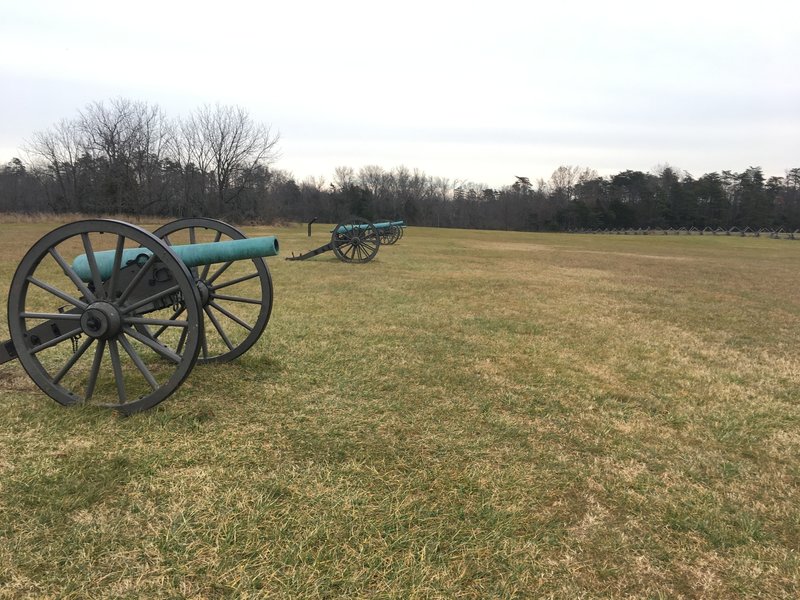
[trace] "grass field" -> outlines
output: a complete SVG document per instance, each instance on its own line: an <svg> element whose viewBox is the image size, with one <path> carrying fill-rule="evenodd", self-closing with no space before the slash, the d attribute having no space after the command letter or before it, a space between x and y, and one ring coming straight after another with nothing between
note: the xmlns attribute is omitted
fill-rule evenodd
<svg viewBox="0 0 800 600"><path fill-rule="evenodd" d="M797 598L800 590L800 242L734 237L621 237L409 229L398 245L383 248L369 265L345 265L328 253L304 263L269 259L276 293L272 318L263 339L242 358L226 365L197 366L181 389L156 409L128 418L94 407L62 408L39 391L15 361L0 367L0 598L170 597L399 598L756 597ZM20 256L54 223L8 223L0 240L0 285L4 297ZM249 234L278 234L283 256L325 243L322 225L310 241L299 227L246 229Z"/></svg>

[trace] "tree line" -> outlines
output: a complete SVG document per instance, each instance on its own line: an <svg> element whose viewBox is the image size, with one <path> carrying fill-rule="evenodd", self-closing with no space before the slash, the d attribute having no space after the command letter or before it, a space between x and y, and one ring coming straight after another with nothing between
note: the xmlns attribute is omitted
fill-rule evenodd
<svg viewBox="0 0 800 600"><path fill-rule="evenodd" d="M493 188L472 182L435 177L401 166L386 170L379 166L337 167L330 181L312 177L299 182L290 173L275 168L279 136L267 125L255 121L244 108L230 106L203 106L184 118L170 119L157 105L121 99L90 104L75 117L33 134L23 149L28 159L14 158L0 169L0 212L36 212L150 215L160 217L210 216L238 222L306 221L314 217L333 223L351 214L372 218L401 218L414 225L482 229L550 231L593 228L703 227L800 228L800 168L788 169L783 176L766 176L758 166L740 172L726 171L705 174L698 178L672 166L660 166L649 172L628 170L603 178L590 168L559 166L547 180L515 176L509 185Z"/></svg>
<svg viewBox="0 0 800 600"><path fill-rule="evenodd" d="M2 210L139 214L190 216L204 211L216 214L236 214L248 195L253 195L275 157L278 138L266 125L254 121L243 108L228 106L203 106L185 118L169 119L158 106L116 98L109 103L97 102L90 104L74 118L62 120L47 130L34 133L23 149L29 157L27 163L15 157L4 169L0 197Z"/></svg>

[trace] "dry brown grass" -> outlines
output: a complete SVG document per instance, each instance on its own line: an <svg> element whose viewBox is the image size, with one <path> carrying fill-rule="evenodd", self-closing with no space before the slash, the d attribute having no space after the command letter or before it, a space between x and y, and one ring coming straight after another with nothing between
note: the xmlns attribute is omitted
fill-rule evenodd
<svg viewBox="0 0 800 600"><path fill-rule="evenodd" d="M196 368L181 390L155 410L126 420L93 408L62 409L30 386L15 363L0 366L0 597L338 597L359 598L612 597L665 598L798 597L800 576L800 407L800 301L793 281L800 265L800 242L712 237L604 237L410 229L398 245L381 249L376 260L364 266L346 266L327 254L302 263L270 259L277 300L267 335L245 356L229 365ZM0 286L7 286L17 259L51 224L13 223L0 241ZM312 241L298 225L278 231L284 256L324 242L321 225ZM276 234L271 228L251 228L253 234Z"/></svg>

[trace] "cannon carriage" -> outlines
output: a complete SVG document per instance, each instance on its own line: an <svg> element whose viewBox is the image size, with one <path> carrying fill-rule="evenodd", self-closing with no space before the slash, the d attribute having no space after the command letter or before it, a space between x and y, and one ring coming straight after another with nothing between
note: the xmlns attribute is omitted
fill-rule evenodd
<svg viewBox="0 0 800 600"><path fill-rule="evenodd" d="M129 414L149 408L164 400L182 384L197 362L224 362L242 355L260 338L269 320L272 307L272 281L264 257L278 255L279 246L276 237L247 238L239 229L213 219L180 219L150 233L135 225L113 220L95 219L66 224L45 235L24 255L11 282L8 303L9 340L0 344L0 364L17 358L36 385L62 405L90 402Z"/></svg>

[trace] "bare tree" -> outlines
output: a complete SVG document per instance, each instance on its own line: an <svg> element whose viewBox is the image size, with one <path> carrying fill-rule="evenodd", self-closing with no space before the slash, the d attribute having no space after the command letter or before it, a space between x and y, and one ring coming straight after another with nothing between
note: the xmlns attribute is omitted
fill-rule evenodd
<svg viewBox="0 0 800 600"><path fill-rule="evenodd" d="M551 192L560 200L570 200L573 195L574 186L578 183L581 168L577 166L569 166L561 165L552 173L549 184Z"/></svg>
<svg viewBox="0 0 800 600"><path fill-rule="evenodd" d="M79 158L84 151L84 144L76 122L67 119L63 119L50 129L34 133L31 139L25 142L24 149L31 159L35 169L41 167L51 173L57 187L56 198L52 202L54 210L66 210L70 211L80 209L77 167Z"/></svg>
<svg viewBox="0 0 800 600"><path fill-rule="evenodd" d="M79 114L78 125L83 138L86 152L100 164L105 166L106 190L110 200L115 201L117 209L138 211L147 210L163 199L163 186L161 182L161 164L173 134L171 125L158 105L118 98L107 103L96 102L89 105Z"/></svg>
<svg viewBox="0 0 800 600"><path fill-rule="evenodd" d="M339 166L334 169L333 185L340 190L355 185L356 181L354 169L348 166Z"/></svg>
<svg viewBox="0 0 800 600"><path fill-rule="evenodd" d="M189 142L188 152L190 160L196 164L201 173L213 174L215 198L219 212L232 208L250 181L256 168L269 165L277 159L278 134L273 135L269 126L254 122L244 108L219 105L212 107L207 105L197 110L181 127L182 138Z"/></svg>
<svg viewBox="0 0 800 600"><path fill-rule="evenodd" d="M358 173L358 180L360 185L369 191L379 204L386 194L387 188L386 182L387 176L386 172L381 166L373 165L368 165L361 168Z"/></svg>
<svg viewBox="0 0 800 600"><path fill-rule="evenodd" d="M136 135L136 143L133 149L133 166L137 182L141 189L141 209L146 210L155 205L166 201L166 187L163 174L163 162L167 157L176 135L173 124L159 107L142 105L134 115L136 119L133 130Z"/></svg>

